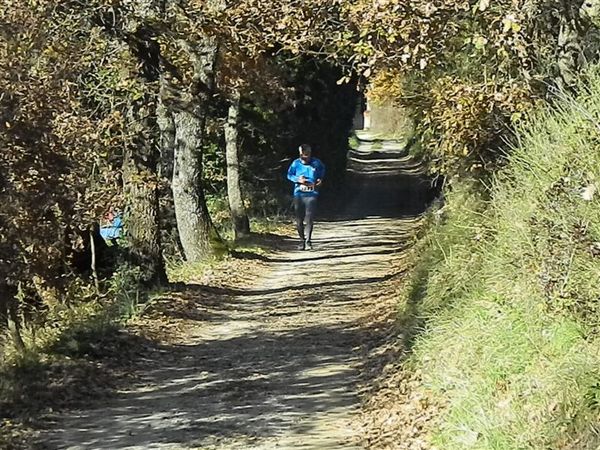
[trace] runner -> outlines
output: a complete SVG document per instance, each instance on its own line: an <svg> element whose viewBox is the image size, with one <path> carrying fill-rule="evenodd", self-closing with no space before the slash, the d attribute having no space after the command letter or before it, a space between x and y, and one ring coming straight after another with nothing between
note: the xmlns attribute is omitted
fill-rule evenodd
<svg viewBox="0 0 600 450"><path fill-rule="evenodd" d="M299 158L293 161L289 167L287 176L289 180L294 183L294 205L298 235L302 241L299 247L300 250L312 250L312 235L314 219L319 194L318 189L321 185L325 174L325 167L320 160L311 156L312 150L308 144L302 144L299 148Z"/></svg>

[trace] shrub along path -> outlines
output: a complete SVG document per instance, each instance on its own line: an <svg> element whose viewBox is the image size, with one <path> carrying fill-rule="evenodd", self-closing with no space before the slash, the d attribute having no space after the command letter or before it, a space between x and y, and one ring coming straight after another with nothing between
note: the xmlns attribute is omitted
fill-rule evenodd
<svg viewBox="0 0 600 450"><path fill-rule="evenodd" d="M402 259L415 225L413 202L406 202L409 197L416 198L416 167L402 157L398 144L386 143L374 153L366 142L351 157L349 168L348 201L341 215L319 222L316 227L313 252L293 251L295 243L292 238L287 239L284 247L257 262L261 275L248 286L212 287L189 285L187 289L186 313L171 319L181 332L176 340L158 347L139 366L139 383L100 403L56 416L54 430L44 437L49 448L114 449L185 448L218 449L336 449L361 447L361 429L359 389L363 346L373 332L365 319L376 306L386 283L402 274ZM158 307L169 313L170 304L162 301ZM194 299L194 291L203 294Z"/></svg>

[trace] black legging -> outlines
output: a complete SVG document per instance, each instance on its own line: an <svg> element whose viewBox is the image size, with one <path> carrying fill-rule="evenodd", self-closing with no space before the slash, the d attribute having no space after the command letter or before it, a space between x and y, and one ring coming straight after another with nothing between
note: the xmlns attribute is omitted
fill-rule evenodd
<svg viewBox="0 0 600 450"><path fill-rule="evenodd" d="M294 205L296 220L296 224L299 237L303 240L311 241L315 212L316 214L317 202L317 196L294 196Z"/></svg>

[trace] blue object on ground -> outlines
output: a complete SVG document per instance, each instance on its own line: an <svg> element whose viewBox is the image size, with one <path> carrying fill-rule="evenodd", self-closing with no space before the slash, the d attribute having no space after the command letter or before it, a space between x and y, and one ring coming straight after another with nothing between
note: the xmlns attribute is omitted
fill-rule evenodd
<svg viewBox="0 0 600 450"><path fill-rule="evenodd" d="M100 234L104 239L108 241L112 240L117 239L121 236L123 227L122 218L120 214L115 216L110 225L100 227Z"/></svg>

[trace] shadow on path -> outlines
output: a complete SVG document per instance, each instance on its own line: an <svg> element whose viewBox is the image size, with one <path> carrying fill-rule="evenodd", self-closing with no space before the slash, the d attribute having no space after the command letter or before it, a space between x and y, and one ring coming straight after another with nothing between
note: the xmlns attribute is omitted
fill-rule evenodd
<svg viewBox="0 0 600 450"><path fill-rule="evenodd" d="M418 167L401 149L391 144L372 154L365 144L350 154L345 200L315 227L314 252L292 251L293 239L283 243L279 249L268 257L239 252L236 257L263 260L268 267L258 285L251 287L211 287L196 285L172 285L172 291L157 305L166 317L191 321L186 337L176 345L155 346L143 362L141 382L90 408L54 416L54 429L43 448L99 449L313 449L317 450L359 448L357 384L361 360L359 349L369 331L362 326L362 318L377 301L382 285L403 273L399 263L428 195L428 183ZM192 310L180 310L169 306L169 294L185 298Z"/></svg>
<svg viewBox="0 0 600 450"><path fill-rule="evenodd" d="M236 442L232 447L247 445L251 448L267 438L278 435L295 421L318 414L354 407L355 401L351 385L355 369L339 363L339 353L361 343L361 330L344 322L262 332L240 329L226 337L217 332L211 336L197 336L202 342L193 345L163 346L155 350L160 358L160 366L146 370L147 383L130 392L125 392L106 404L65 418L70 427L64 431L71 448L100 449L135 448L154 448L161 445L181 445L185 448L206 448L234 438ZM310 434L316 428L309 420L294 430L300 442L303 436ZM309 307L316 299L298 299L304 307ZM49 447L62 449L59 438ZM273 315L282 316L286 312L279 308Z"/></svg>

